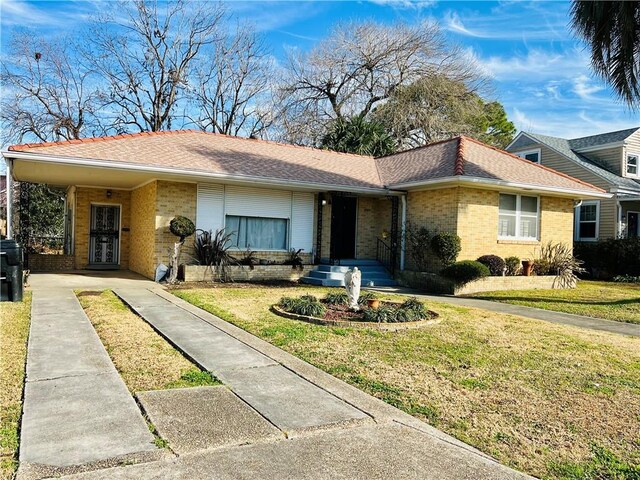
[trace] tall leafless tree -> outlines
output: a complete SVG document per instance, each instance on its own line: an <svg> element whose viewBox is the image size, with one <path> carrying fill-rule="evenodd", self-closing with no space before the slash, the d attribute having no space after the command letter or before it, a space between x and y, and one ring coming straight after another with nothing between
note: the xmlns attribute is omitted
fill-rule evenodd
<svg viewBox="0 0 640 480"><path fill-rule="evenodd" d="M293 52L289 59L289 78L283 89L288 98L287 107L281 116L291 137L303 137L304 124L313 123L325 126L333 120L355 116L366 117L378 105L386 100L399 86L411 84L426 76L445 74L450 78L470 84L479 81L480 77L472 63L460 61L459 51L446 43L438 26L432 23L384 25L371 22L339 24L328 37L308 53Z"/></svg>
<svg viewBox="0 0 640 480"><path fill-rule="evenodd" d="M157 131L171 128L177 105L184 97L184 91L188 86L193 62L203 48L216 42L221 27L225 9L219 3L182 0L171 0L163 3L150 0L136 0L132 3L122 2L117 11L119 15L126 12L126 21L114 16L101 17L96 23L88 40L88 47L84 53L86 58L108 83L108 87L103 91L103 99L113 117L111 122L115 130L127 131L133 128L143 131Z"/></svg>
<svg viewBox="0 0 640 480"><path fill-rule="evenodd" d="M238 24L237 28L218 40L196 65L194 79L190 91L194 108L188 117L203 130L231 135L260 136L272 124L273 116L271 89L274 70L273 62L265 45L251 26Z"/></svg>
<svg viewBox="0 0 640 480"><path fill-rule="evenodd" d="M12 38L6 61L2 65L1 81L2 85L2 100L0 108L0 117L3 127L3 141L8 142L66 140L89 134L97 125L96 111L98 107L98 96L92 71L84 66L74 54L75 50L69 38L49 42L38 38L30 33L21 33Z"/></svg>

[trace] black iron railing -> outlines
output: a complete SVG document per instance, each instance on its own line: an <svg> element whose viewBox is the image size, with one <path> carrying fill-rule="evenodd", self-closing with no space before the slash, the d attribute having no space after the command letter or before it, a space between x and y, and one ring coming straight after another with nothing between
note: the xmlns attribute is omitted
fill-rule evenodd
<svg viewBox="0 0 640 480"><path fill-rule="evenodd" d="M392 275L395 273L395 264L396 264L394 252L392 246L388 244L385 240L381 238L377 238L376 253L376 260L382 264L386 268L390 271Z"/></svg>

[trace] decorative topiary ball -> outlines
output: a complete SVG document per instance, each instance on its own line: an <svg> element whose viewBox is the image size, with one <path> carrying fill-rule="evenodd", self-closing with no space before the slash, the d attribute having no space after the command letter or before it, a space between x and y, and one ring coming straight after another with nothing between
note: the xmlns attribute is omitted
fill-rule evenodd
<svg viewBox="0 0 640 480"><path fill-rule="evenodd" d="M183 216L177 216L171 220L170 225L170 229L171 233L180 238L181 241L195 233L196 228L193 222L189 219Z"/></svg>

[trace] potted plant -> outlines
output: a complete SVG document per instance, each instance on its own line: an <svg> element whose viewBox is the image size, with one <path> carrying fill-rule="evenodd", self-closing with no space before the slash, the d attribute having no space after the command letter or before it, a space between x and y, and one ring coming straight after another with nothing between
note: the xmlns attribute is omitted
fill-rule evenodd
<svg viewBox="0 0 640 480"><path fill-rule="evenodd" d="M526 260L522 260L522 272L524 276L531 276L531 274L533 269L534 261L532 260L524 259Z"/></svg>

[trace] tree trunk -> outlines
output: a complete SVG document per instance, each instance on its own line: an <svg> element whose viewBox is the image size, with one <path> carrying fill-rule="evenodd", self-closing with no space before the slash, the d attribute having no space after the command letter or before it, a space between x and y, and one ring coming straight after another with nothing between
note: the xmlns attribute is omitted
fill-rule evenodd
<svg viewBox="0 0 640 480"><path fill-rule="evenodd" d="M169 284L173 284L177 283L178 272L180 251L184 241L174 243L174 248L173 252L171 256L170 267L171 267L170 274L168 281Z"/></svg>

